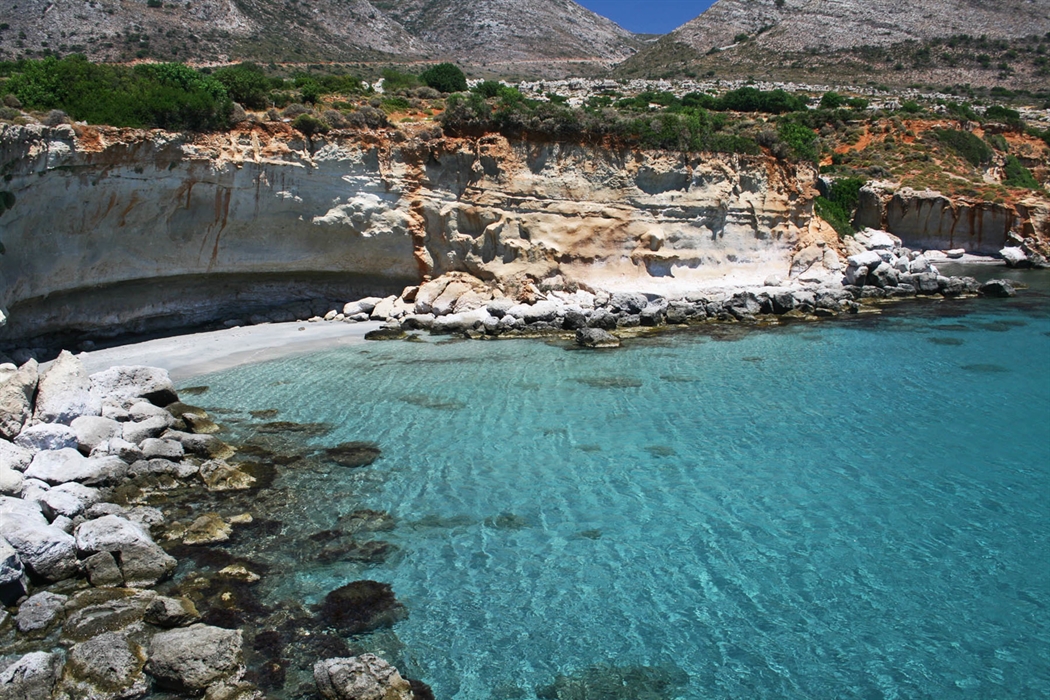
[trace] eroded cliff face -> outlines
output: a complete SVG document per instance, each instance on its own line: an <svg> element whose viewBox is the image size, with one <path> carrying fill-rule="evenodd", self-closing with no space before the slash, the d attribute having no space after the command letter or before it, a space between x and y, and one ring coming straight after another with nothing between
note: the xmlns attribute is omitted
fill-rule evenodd
<svg viewBox="0 0 1050 700"><path fill-rule="evenodd" d="M1007 244L1010 233L1044 242L1050 240L1050 201L1045 197L1034 196L1013 204L949 198L938 192L918 191L908 188L898 189L889 183L872 183L861 189L858 211L854 222L856 226L886 230L900 237L905 246L918 249L962 249L976 254L995 255Z"/></svg>
<svg viewBox="0 0 1050 700"><path fill-rule="evenodd" d="M513 291L528 281L670 293L717 282L758 283L771 274L788 277L795 249L829 233L811 218L815 172L762 157L693 156L547 143L511 142L499 136L465 139L446 138L425 129L390 137L347 133L309 142L283 124L265 124L227 134L193 138L159 132L80 127L0 127L0 168L16 204L0 218L2 303L11 316L3 334L9 341L58 331L182 324L221 318L233 308L263 307L317 295L341 298L394 291L448 271L466 271Z"/></svg>

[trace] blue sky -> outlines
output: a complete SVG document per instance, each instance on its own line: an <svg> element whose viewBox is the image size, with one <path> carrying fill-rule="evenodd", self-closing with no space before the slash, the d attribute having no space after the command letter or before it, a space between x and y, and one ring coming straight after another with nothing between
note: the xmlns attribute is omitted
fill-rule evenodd
<svg viewBox="0 0 1050 700"><path fill-rule="evenodd" d="M577 0L580 4L597 13L611 19L630 31L641 33L667 33L699 15L713 4L714 0Z"/></svg>

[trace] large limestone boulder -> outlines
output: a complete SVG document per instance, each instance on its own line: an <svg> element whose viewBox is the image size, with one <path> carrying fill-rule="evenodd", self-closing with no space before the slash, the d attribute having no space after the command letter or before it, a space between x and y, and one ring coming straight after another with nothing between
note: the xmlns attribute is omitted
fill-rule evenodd
<svg viewBox="0 0 1050 700"><path fill-rule="evenodd" d="M69 482L54 487L43 494L38 501L56 516L64 516L70 518L75 518L100 500L100 494L98 490L75 482Z"/></svg>
<svg viewBox="0 0 1050 700"><path fill-rule="evenodd" d="M126 584L130 586L149 586L168 576L176 566L176 560L155 544L144 527L116 515L108 515L81 523L74 532L76 549L84 557L100 552L109 552L119 559L121 572Z"/></svg>
<svg viewBox="0 0 1050 700"><path fill-rule="evenodd" d="M26 594L28 582L25 570L15 548L4 538L0 536L0 605L7 606L13 605L17 600Z"/></svg>
<svg viewBox="0 0 1050 700"><path fill-rule="evenodd" d="M144 696L150 688L150 681L144 673L146 658L143 647L130 639L127 632L105 632L75 645L70 649L68 658L56 697L60 699L125 700Z"/></svg>
<svg viewBox="0 0 1050 700"><path fill-rule="evenodd" d="M238 630L229 630L201 624L195 624L188 627L169 630L155 634L150 645L148 671L161 686L178 691L199 691L219 682L239 678L244 672L242 656L242 633Z"/></svg>
<svg viewBox="0 0 1050 700"><path fill-rule="evenodd" d="M22 492L23 486L24 478L22 473L8 467L0 466L0 495L11 496L20 496Z"/></svg>
<svg viewBox="0 0 1050 700"><path fill-rule="evenodd" d="M12 469L17 471L24 472L31 462L33 455L32 451L14 444L5 440L0 440L0 468Z"/></svg>
<svg viewBox="0 0 1050 700"><path fill-rule="evenodd" d="M314 665L314 679L321 696L327 700L412 700L413 696L410 683L389 663L373 654L365 654L356 657L336 658L319 661Z"/></svg>
<svg viewBox="0 0 1050 700"><path fill-rule="evenodd" d="M100 397L110 397L129 401L138 398L142 398L158 406L165 406L178 400L177 394L167 371L159 368L142 366L118 366L90 375L90 382L93 392Z"/></svg>
<svg viewBox="0 0 1050 700"><path fill-rule="evenodd" d="M46 450L57 450L65 448L77 449L78 444L76 432L70 427L62 424L53 424L43 423L24 428L14 440L15 445L27 450L34 452Z"/></svg>
<svg viewBox="0 0 1050 700"><path fill-rule="evenodd" d="M31 359L14 371L4 371L0 368L0 437L10 440L18 435L32 414L33 399L36 392L38 380L38 367L36 361Z"/></svg>
<svg viewBox="0 0 1050 700"><path fill-rule="evenodd" d="M127 464L115 456L86 458L75 449L65 448L58 450L50 450L37 453L25 473L25 477L37 479L55 485L73 481L91 485L99 485L114 484L122 480L127 472Z"/></svg>
<svg viewBox="0 0 1050 700"><path fill-rule="evenodd" d="M82 416L73 420L70 425L77 437L78 447L83 453L88 454L101 443L112 438L118 438L122 436L122 424L114 420L100 416Z"/></svg>
<svg viewBox="0 0 1050 700"><path fill-rule="evenodd" d="M76 554L75 540L71 535L47 523L43 515L36 511L35 516L26 512L14 517L8 513L0 512L0 534L17 552L20 560L30 572L43 579L50 581L62 580L79 572L79 564Z"/></svg>
<svg viewBox="0 0 1050 700"><path fill-rule="evenodd" d="M44 423L58 423L68 425L77 417L88 415L101 415L101 399L91 392L92 384L80 360L67 351L63 351L47 370L39 378L34 416L36 421Z"/></svg>
<svg viewBox="0 0 1050 700"><path fill-rule="evenodd" d="M42 700L51 698L61 664L61 659L58 654L43 652L32 652L25 655L0 673L0 696L6 700Z"/></svg>

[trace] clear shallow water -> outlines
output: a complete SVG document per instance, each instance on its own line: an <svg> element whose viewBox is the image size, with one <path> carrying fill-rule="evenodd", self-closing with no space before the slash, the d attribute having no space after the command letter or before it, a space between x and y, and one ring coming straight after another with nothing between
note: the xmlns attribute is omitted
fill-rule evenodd
<svg viewBox="0 0 1050 700"><path fill-rule="evenodd" d="M330 421L336 429L313 444L372 439L384 450L380 460L364 469L280 470L281 512L255 513L282 521L279 549L256 555L276 564L262 586L267 599L300 598L312 603L351 579L369 578L390 583L411 613L393 629L404 646L393 652L402 671L430 683L439 699L530 698L559 675L577 676L596 666L667 668L677 684L661 696L691 698L1040 698L1050 696L1050 308L1043 291L1016 300L927 303L883 317L730 333L724 340L692 332L666 335L611 352L581 352L536 341L383 343L244 367L195 380L211 387L196 403L242 409L278 408L281 421ZM398 519L395 531L377 534L399 546L399 554L381 565L318 564L310 559L308 534L335 527L339 516L363 507L387 510Z"/></svg>

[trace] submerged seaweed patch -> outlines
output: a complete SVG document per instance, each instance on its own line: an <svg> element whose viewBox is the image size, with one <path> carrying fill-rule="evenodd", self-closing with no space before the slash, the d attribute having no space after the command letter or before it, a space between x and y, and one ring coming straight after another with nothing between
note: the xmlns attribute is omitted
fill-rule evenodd
<svg viewBox="0 0 1050 700"><path fill-rule="evenodd" d="M962 365L961 369L968 371L982 373L1005 373L1011 371L1006 367L1001 365L989 363L978 363L974 364Z"/></svg>
<svg viewBox="0 0 1050 700"><path fill-rule="evenodd" d="M208 391L209 387L205 385L200 386L196 386L188 387L178 390L179 395L199 395L204 393Z"/></svg>
<svg viewBox="0 0 1050 700"><path fill-rule="evenodd" d="M453 411L462 409L467 406L464 402L456 400L443 400L431 396L419 394L413 394L400 397L400 400L406 403L428 409Z"/></svg>
<svg viewBox="0 0 1050 700"><path fill-rule="evenodd" d="M607 377L581 377L575 378L575 381L594 388L610 388L614 389L621 388L637 388L642 386L642 381L631 377L617 376L609 376Z"/></svg>
<svg viewBox="0 0 1050 700"><path fill-rule="evenodd" d="M667 700L678 697L681 689L688 685L689 677L685 671L675 665L657 666L618 666L599 664L585 669L573 675L558 675L550 685L537 688L536 695L543 700L642 700Z"/></svg>
<svg viewBox="0 0 1050 700"><path fill-rule="evenodd" d="M381 456L381 450L375 443L360 441L351 441L323 450L326 460L350 468L356 468L371 465Z"/></svg>
<svg viewBox="0 0 1050 700"><path fill-rule="evenodd" d="M324 435L331 431L333 427L331 424L323 422L305 423L299 423L287 421L274 421L259 425L256 431L266 434L292 433L301 435L320 436Z"/></svg>
<svg viewBox="0 0 1050 700"><path fill-rule="evenodd" d="M644 448L648 453L656 457L664 457L675 456L677 453L673 447L666 445L658 445L649 445Z"/></svg>
<svg viewBox="0 0 1050 700"><path fill-rule="evenodd" d="M945 346L960 346L964 344L964 340L959 338L947 337L931 337L926 339L927 341L934 344Z"/></svg>

